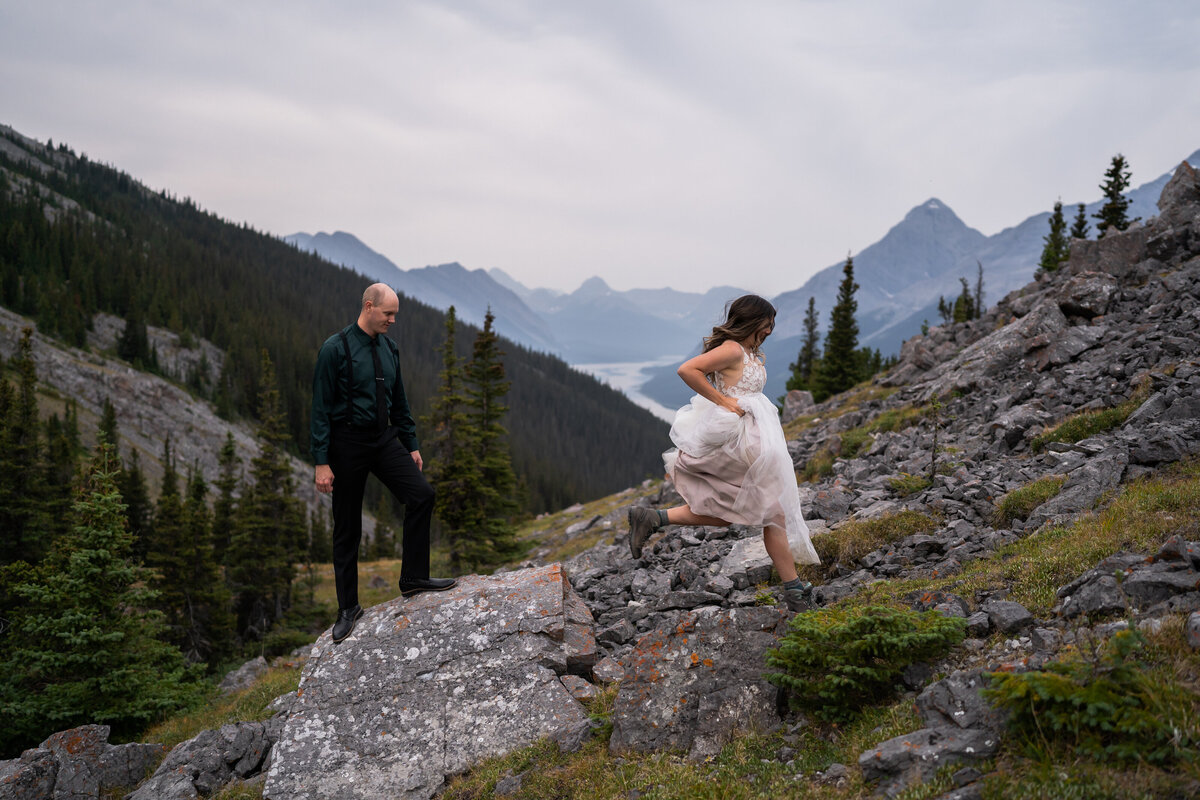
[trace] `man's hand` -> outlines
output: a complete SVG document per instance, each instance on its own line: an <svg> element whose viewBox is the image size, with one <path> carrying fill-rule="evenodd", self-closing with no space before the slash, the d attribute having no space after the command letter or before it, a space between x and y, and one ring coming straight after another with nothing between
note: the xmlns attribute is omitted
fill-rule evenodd
<svg viewBox="0 0 1200 800"><path fill-rule="evenodd" d="M332 489L334 477L332 470L328 464L316 465L315 472L315 483L317 491L321 493L330 493Z"/></svg>
<svg viewBox="0 0 1200 800"><path fill-rule="evenodd" d="M423 471L423 461L419 450L415 450L410 453L419 471Z"/></svg>

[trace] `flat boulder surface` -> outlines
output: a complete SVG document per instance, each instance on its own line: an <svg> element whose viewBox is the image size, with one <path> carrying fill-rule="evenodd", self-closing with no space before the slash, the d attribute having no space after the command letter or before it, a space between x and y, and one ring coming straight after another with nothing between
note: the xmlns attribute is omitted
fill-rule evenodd
<svg viewBox="0 0 1200 800"><path fill-rule="evenodd" d="M588 714L559 678L579 662L578 642L591 640L592 620L557 564L489 576L466 576L453 590L395 599L367 610L349 639L334 645L326 632L317 643L301 677L298 695L273 756L264 791L267 800L318 798L430 798L443 785L446 776L461 772L484 758L503 754L548 736L566 748L577 746L589 729Z"/></svg>

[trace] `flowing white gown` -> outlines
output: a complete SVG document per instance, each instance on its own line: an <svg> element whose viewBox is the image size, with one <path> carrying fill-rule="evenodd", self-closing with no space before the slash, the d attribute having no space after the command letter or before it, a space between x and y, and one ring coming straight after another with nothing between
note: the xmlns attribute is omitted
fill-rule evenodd
<svg viewBox="0 0 1200 800"><path fill-rule="evenodd" d="M801 512L796 477L776 408L762 392L766 379L766 367L743 348L743 371L735 385L727 387L718 372L713 385L721 394L734 398L746 413L742 417L698 395L677 411L670 435L675 447L663 453L666 472L693 512L744 525L776 524L787 531L795 559L801 563L820 563Z"/></svg>

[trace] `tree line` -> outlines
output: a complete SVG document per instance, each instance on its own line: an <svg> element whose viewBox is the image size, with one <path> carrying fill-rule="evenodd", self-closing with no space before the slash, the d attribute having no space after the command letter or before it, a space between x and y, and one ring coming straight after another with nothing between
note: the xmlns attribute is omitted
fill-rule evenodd
<svg viewBox="0 0 1200 800"><path fill-rule="evenodd" d="M280 629L286 615L302 611L306 598L297 595L296 565L327 557L328 535L317 519L311 525L295 493L284 446L288 440L270 359L263 353L258 435L261 449L244 476L230 433L222 450L216 497L209 503L210 488L194 465L181 474L168 442L163 443L164 478L159 496L152 504L136 454L125 464L116 451L119 432L111 403L105 407L98 433L99 443L88 460L82 448L74 408L39 423L30 329L25 330L17 352L0 375L0 466L13 480L4 482L0 504L0 676L0 758L19 752L54 731L88 722L110 724L117 736L128 736L165 715L198 702L207 691L206 677L251 651L275 655L312 639L309 632Z"/></svg>
<svg viewBox="0 0 1200 800"><path fill-rule="evenodd" d="M790 364L791 374L786 384L786 390L806 390L812 393L814 401L819 403L893 366L897 362L894 356L883 357L878 349L858 347L857 301L855 295L859 287L854 278L853 258L849 254L843 268L843 276L835 304L830 313L830 323L823 349L820 345L820 325L814 297L810 297L803 323L801 346L796 362Z"/></svg>
<svg viewBox="0 0 1200 800"><path fill-rule="evenodd" d="M1099 187L1105 200L1099 211L1091 217L1097 221L1096 228L1100 238L1112 231L1123 231L1141 218L1129 219L1128 212L1130 202L1125 193L1131 177L1131 172L1123 155L1118 153L1112 159ZM1055 202L1049 222L1049 230L1043 240L1043 248L1039 261L1037 274L1055 272L1069 259L1071 240L1086 240L1089 235L1089 225L1085 203L1079 203L1070 229L1068 233L1061 200Z"/></svg>
<svg viewBox="0 0 1200 800"><path fill-rule="evenodd" d="M288 451L306 457L313 366L320 343L356 313L358 300L369 279L244 225L234 225L164 191L154 193L124 173L59 147L38 153L54 167L47 170L0 152L0 305L35 320L40 333L83 347L96 311L121 316L127 323L117 351L131 363L155 372L158 358L144 336L147 324L177 332L184 341L202 336L226 353L222 369L213 383L199 374L170 376L211 402L225 418L257 419L256 403L261 390L260 353L266 348L274 362ZM660 453L667 446L665 425L612 388L573 370L556 357L509 344L507 358L512 385L510 425L513 465L523 482L522 510L534 514L623 489L660 470ZM428 414L441 367L438 357L445 314L401 294L401 308L391 334L400 345L406 385L416 414Z"/></svg>

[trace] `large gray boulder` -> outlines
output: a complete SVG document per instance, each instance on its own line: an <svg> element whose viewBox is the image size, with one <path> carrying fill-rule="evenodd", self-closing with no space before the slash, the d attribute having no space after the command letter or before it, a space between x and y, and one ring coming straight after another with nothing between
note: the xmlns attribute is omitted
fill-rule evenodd
<svg viewBox="0 0 1200 800"><path fill-rule="evenodd" d="M335 646L326 632L317 642L301 676L298 695L281 738L274 749L264 791L267 800L334 798L430 798L449 776L487 757L501 755L548 736L567 749L577 746L590 728L587 712L559 679L572 668L581 669L594 662L595 646L590 612L577 598L558 563L489 577L467 576L453 590L397 599L368 609L352 636Z"/></svg>
<svg viewBox="0 0 1200 800"><path fill-rule="evenodd" d="M776 644L776 632L785 617L778 609L767 607L736 609L706 607L687 614L678 624L664 625L645 635L625 660L626 674L614 705L611 749L616 752L628 750L644 752L667 749L685 751L696 761L719 752L737 730L766 730L777 721L775 688L763 679L765 651Z"/></svg>
<svg viewBox="0 0 1200 800"><path fill-rule="evenodd" d="M0 762L0 800L90 800L113 790L132 787L144 778L150 766L160 759L165 751L163 745L133 743L114 745L107 742L110 726L90 724L52 734L36 748L25 751L20 758Z"/></svg>

